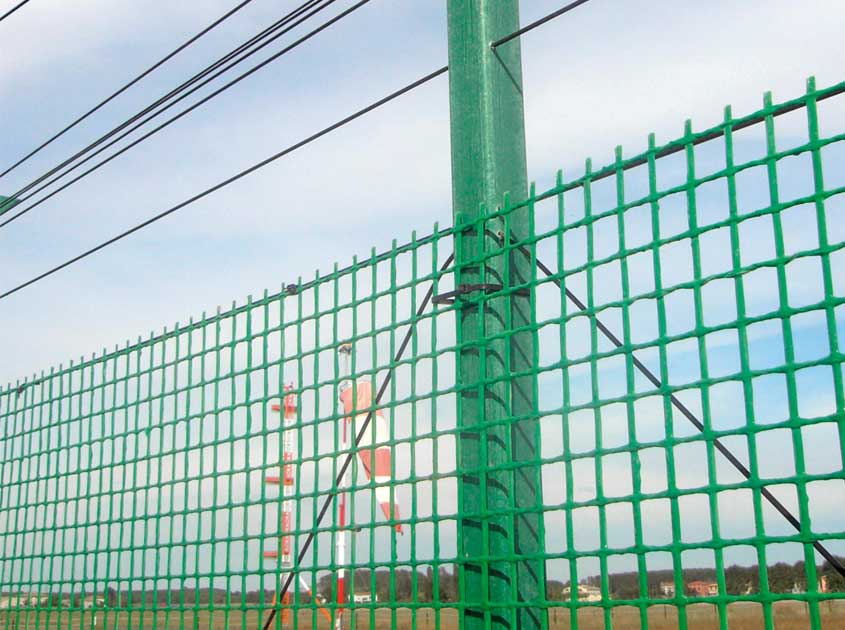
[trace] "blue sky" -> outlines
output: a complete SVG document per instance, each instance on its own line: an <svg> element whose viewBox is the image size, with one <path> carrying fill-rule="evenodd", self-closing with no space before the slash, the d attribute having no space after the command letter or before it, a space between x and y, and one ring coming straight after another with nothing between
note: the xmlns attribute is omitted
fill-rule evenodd
<svg viewBox="0 0 845 630"><path fill-rule="evenodd" d="M0 303L0 326L16 334L0 336L0 356L16 358L0 365L2 383L193 315L370 251L450 219L447 79L443 78L100 254ZM806 76L816 74L821 86L840 81L836 40L843 9L837 2L652 3L596 1L532 33L523 43L530 176L541 186L552 182L556 169L579 170L589 155L600 165L609 162L618 143L631 153L644 148L649 130L665 141L680 135L685 117L701 128L718 121L727 102L739 113L758 108L766 88L782 99L802 93ZM220 180L442 64L446 59L444 3L374 1L329 30L0 232L0 285L6 289ZM228 2L127 2L31 3L3 25L0 62L0 120L4 121L0 162L7 165L230 7ZM277 3L257 0L229 22L33 160L0 181L0 195L21 186L212 59L269 23L281 12ZM523 23L558 7L554 1L523 2Z"/></svg>
<svg viewBox="0 0 845 630"><path fill-rule="evenodd" d="M89 259L0 302L0 384L92 352L279 285L378 249L450 221L448 90L444 77ZM837 2L629 2L597 0L523 38L529 175L541 188L552 184L558 167L577 175L589 156L597 167L612 161L617 143L630 155L646 148L647 132L656 131L659 143L680 136L688 116L698 130L719 122L729 102L737 115L760 108L765 89L781 100L801 95L810 74L824 87L842 80L839 52L845 7ZM0 292L267 156L446 62L445 3L374 1L355 14L0 232ZM7 165L230 7L230 2L158 3L134 0L57 3L35 0L0 26L0 166ZM0 183L0 194L11 192L279 16L281 3L257 0L248 9ZM761 327L753 332L752 359L766 366L783 362L772 342L780 333ZM729 338L712 339L711 371L735 372L736 357ZM749 227L742 256L770 258L769 226ZM808 321L797 329L800 351L811 355L827 339L819 321ZM691 300L681 292L673 295L669 332L689 330ZM827 135L845 130L845 104L837 98L821 110L823 128ZM806 133L804 119L788 116L778 120L778 142L798 144ZM696 378L695 348L679 348L672 358L672 376ZM743 207L765 206L765 183L750 173L741 190ZM752 308L772 309L771 278L750 279ZM829 434L808 437L821 451L818 466L842 470ZM812 247L801 233L807 218L798 210L787 217L789 247ZM724 393L713 419L735 427L736 393ZM807 398L831 414L823 377L807 379ZM689 273L689 260L681 251L669 253L667 268L679 282ZM819 522L832 522L837 494L828 491L818 496ZM709 530L700 505L690 505L685 513L695 537ZM560 6L558 2L523 2L523 23ZM719 220L720 191L702 195L701 216ZM733 296L718 292L705 295L716 323ZM764 150L758 136L738 138L738 151L747 158ZM782 407L772 385L757 418L771 418ZM726 264L715 239L704 262L714 274ZM655 321L644 311L633 334L653 339ZM604 372L610 392L622 385L622 373L611 363ZM579 424L573 442L590 448L590 423ZM590 472L579 468L579 493L590 496ZM701 472L701 450L689 454L690 478ZM666 201L666 231L684 229L673 213ZM566 254L576 260L585 253L574 233ZM801 195L807 178L784 179L787 189ZM798 301L814 294L810 280L794 289ZM549 384L542 395L552 409L559 388ZM627 232L636 239L645 218L633 217ZM699 166L718 168L719 156L704 156ZM776 435L768 448L788 446L788 436ZM596 244L612 252L612 230ZM588 351L575 331L570 349ZM650 277L649 263L639 260L640 279ZM747 513L737 511L731 524L740 526ZM622 427L609 409L605 423ZM680 164L661 173L684 175ZM754 562L746 552L737 554L737 562ZM603 299L618 299L607 283ZM622 517L612 535L627 531ZM845 155L834 156L830 164L845 164ZM580 531L594 531L588 516ZM645 435L661 428L645 422ZM794 550L783 550L782 557L795 559ZM776 479L790 464L771 471ZM633 190L643 182L632 173ZM795 276L813 279L812 269Z"/></svg>

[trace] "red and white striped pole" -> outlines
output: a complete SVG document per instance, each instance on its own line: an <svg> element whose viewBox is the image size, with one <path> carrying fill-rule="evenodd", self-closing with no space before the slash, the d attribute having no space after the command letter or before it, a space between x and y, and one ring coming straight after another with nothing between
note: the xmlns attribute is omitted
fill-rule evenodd
<svg viewBox="0 0 845 630"><path fill-rule="evenodd" d="M339 490L339 509L338 513L339 525L336 535L336 563L338 567L336 601L338 606L335 624L335 630L343 630L343 606L346 602L347 593L346 586L347 575L346 560L349 533L348 524L351 520L348 510L348 489L350 485L351 471L349 466L341 479ZM351 441L349 433L351 429L350 424L351 418L342 415L340 431L341 439L341 447L339 453L339 461L349 453ZM343 374L349 377L351 373L350 361L352 350L352 345L347 343L340 346L338 351L342 358ZM344 392L348 391L352 386L351 380L347 379L341 382L339 389L341 405L343 404Z"/></svg>
<svg viewBox="0 0 845 630"><path fill-rule="evenodd" d="M265 483L272 485L281 485L283 498L281 520L281 554L277 551L264 551L265 559L281 560L280 565L288 571L280 576L280 585L286 582L287 574L296 570L294 557L292 536L294 520L296 484L297 441L295 437L295 425L297 421L297 412L296 397L293 391L293 384L284 386L284 412L282 428L281 476L266 476ZM331 623L331 615L323 605L324 601L313 593L309 585L300 574L299 582L309 596L316 599L320 605L319 609L325 618ZM291 614L289 608L282 609L281 620L284 627L290 627ZM283 410L281 404L273 404L270 409L277 414ZM285 605L290 605L291 593L285 593L284 601ZM274 594L272 605L276 603Z"/></svg>
<svg viewBox="0 0 845 630"><path fill-rule="evenodd" d="M294 426L297 421L297 413L296 398L292 391L294 385L290 384L285 387L282 443L283 447L282 462L282 491L283 495L282 510L282 554L281 561L283 567L293 569L292 542L293 518L295 487L295 475L294 462L297 457L296 449L297 445L294 434Z"/></svg>
<svg viewBox="0 0 845 630"><path fill-rule="evenodd" d="M356 447L361 464L368 481L375 482L375 499L379 504L385 517L394 524L395 532L402 534L403 528L400 520L400 510L398 501L392 495L390 485L392 481L392 447L390 443L390 427L380 409L372 409L374 402L371 382L359 382L354 391L350 388L344 391L341 396L347 419L350 424L350 431L356 434L370 418L369 427Z"/></svg>
<svg viewBox="0 0 845 630"><path fill-rule="evenodd" d="M280 582L284 583L287 578L287 573L293 571L294 565L292 554L292 539L295 481L296 440L294 438L294 426L297 420L296 396L293 392L293 384L284 386L284 414L282 424L282 434L281 477L275 476L267 476L265 480L269 485L282 485L282 500L280 551L264 551L265 559L279 560L281 567L287 571L280 576ZM287 627L290 622L290 610L286 608L282 610L281 618L282 624ZM273 412L278 413L282 411L282 404L273 404L271 408ZM290 604L290 592L284 595L284 604Z"/></svg>

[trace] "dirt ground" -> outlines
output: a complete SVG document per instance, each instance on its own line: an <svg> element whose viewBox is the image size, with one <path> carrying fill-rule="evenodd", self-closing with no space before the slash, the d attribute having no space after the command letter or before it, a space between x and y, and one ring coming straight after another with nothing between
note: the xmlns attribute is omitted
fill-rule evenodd
<svg viewBox="0 0 845 630"><path fill-rule="evenodd" d="M261 625L256 611L232 611L227 615L225 611L164 611L127 614L100 612L94 617L90 611L58 614L32 610L15 613L0 612L0 630L257 630ZM391 610L381 609L375 612L373 620L367 610L356 610L354 625L347 615L345 627L372 630L406 629L433 630L458 630L458 611L446 608L438 613L431 609L421 609L414 613L407 609ZM641 626L639 611L631 607L619 607L612 611L610 624L605 624L604 610L597 608L582 608L577 615L578 630L675 630L679 629L678 610L671 606L655 605L648 609L647 626ZM807 605L800 602L779 602L773 606L774 630L845 630L845 600L823 602L819 606L821 628L812 628ZM762 607L756 603L742 602L728 606L728 627L732 630L764 630ZM718 611L714 605L696 604L687 607L687 626L689 630L719 630ZM554 630L574 629L568 608L549 609L549 629ZM314 629L314 614L310 611L300 611L297 627L306 630ZM317 612L316 625L317 630L329 630L329 623Z"/></svg>

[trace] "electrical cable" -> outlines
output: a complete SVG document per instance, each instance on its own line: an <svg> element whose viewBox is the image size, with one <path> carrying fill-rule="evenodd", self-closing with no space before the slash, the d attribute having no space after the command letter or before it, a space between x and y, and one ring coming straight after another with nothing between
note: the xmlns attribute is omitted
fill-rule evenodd
<svg viewBox="0 0 845 630"><path fill-rule="evenodd" d="M801 534L802 529L800 521L764 486L759 488L763 497ZM718 438L711 440L714 446L747 480L751 481L751 472ZM690 423L694 425L700 432L705 433L706 428L703 422L697 418L690 409L673 394L670 394L670 401ZM835 569L841 576L845 577L845 568L833 554L818 540L813 540L812 545ZM633 364L658 390L664 386L661 380L644 364L633 353L628 352ZM624 343L594 314L588 314L598 329L618 349L624 349ZM588 307L569 288L564 288L567 298L575 304L580 311L588 312ZM560 288L561 282L550 269L537 258L535 265ZM524 254L530 257L530 253L521 248Z"/></svg>
<svg viewBox="0 0 845 630"><path fill-rule="evenodd" d="M590 0L575 0L575 1L559 9L544 17L539 19L512 33L491 43L490 46L494 49L556 18L561 16L570 11L588 2Z"/></svg>
<svg viewBox="0 0 845 630"><path fill-rule="evenodd" d="M416 316L411 322L395 355L392 365L396 365L401 359L414 333L416 321L422 316L433 296L435 282L432 282L416 312ZM338 494L337 490L330 490L320 510L315 524L307 536L297 557L297 566L302 563L321 523L326 514L331 503ZM356 450L364 436L374 414L374 410L370 409L355 438L354 446L347 455L337 475L333 488L338 488L355 455ZM379 388L373 406L378 406L394 374L394 368L390 366ZM296 570L287 571L285 582L276 596L277 603L283 600L292 583ZM276 614L276 608L272 608L263 625L263 630L268 630ZM455 256L451 253L440 268L441 274L447 270Z"/></svg>
<svg viewBox="0 0 845 630"><path fill-rule="evenodd" d="M95 106L77 118L72 122L1 173L0 178L11 172L83 121L157 69L243 8L254 0L243 0L242 2L213 22L154 64Z"/></svg>
<svg viewBox="0 0 845 630"><path fill-rule="evenodd" d="M343 126L443 74L448 70L448 65L432 72L321 130L205 190L125 231L25 282L1 294L0 299L5 298L67 267L152 224L248 175Z"/></svg>
<svg viewBox="0 0 845 630"><path fill-rule="evenodd" d="M33 187L111 137L143 116L169 100L218 68L268 34L290 22L303 12L323 0L307 0L304 4L291 11L269 27L254 36L211 64L158 99L76 153L37 178L13 195L15 197Z"/></svg>
<svg viewBox="0 0 845 630"><path fill-rule="evenodd" d="M169 100L224 64L256 42L289 23L323 0L309 0L266 29L221 58L122 123L64 161L31 182L10 196L11 199L16 199L19 203L28 199L71 172L81 164L75 165L21 200L20 194L29 190L78 158L104 142L143 116ZM304 19L275 35L271 39L245 55L212 78L219 76L293 28L302 23ZM308 15L305 20L325 8L337 0L326 0L326 3ZM148 118L146 122L162 113L175 103L172 103ZM4 204L0 202L0 211ZM201 87L210 81L206 81ZM0 212L0 216L6 212ZM132 130L138 129L139 125Z"/></svg>
<svg viewBox="0 0 845 630"><path fill-rule="evenodd" d="M491 43L490 47L494 49L584 4L590 0L577 0L524 27L512 33ZM776 117L799 109L806 105L802 102L777 106L771 111L746 119L740 123L731 125L731 131L738 131L765 121L768 116ZM693 147L718 138L725 134L725 129L721 128L696 137L692 142ZM686 150L686 144L679 143L664 148L654 154L655 160ZM590 180L594 182L615 175L618 168L614 165L596 173ZM636 160L628 161L621 167L625 171L647 164L648 157L643 157ZM819 102L845 93L845 85L839 88L825 93L815 99ZM535 201L540 201L550 198L558 193L550 192L537 197Z"/></svg>
<svg viewBox="0 0 845 630"><path fill-rule="evenodd" d="M0 222L0 229L56 195L124 153L188 114L257 71L300 45L309 39L372 0L361 0L357 3L308 33L262 62L201 99L178 114L141 136L100 162L10 217ZM86 163L150 121L166 111L242 61L243 59L234 62L229 66L192 89L133 127L81 161L25 197L15 201L15 205L22 203ZM247 55L251 55L308 19L337 0L327 0L326 4L316 9L275 36Z"/></svg>
<svg viewBox="0 0 845 630"><path fill-rule="evenodd" d="M807 106L804 101L779 105L769 110L747 118L738 123L731 123L708 132L698 135L689 143L682 141L672 143L653 153L653 158L657 160L686 150L688 144L695 146L717 139L725 135L727 129L736 132L764 122L769 117L775 118L800 109ZM620 167L613 165L603 168L590 176L590 182L594 183L615 175L620 169L624 172L634 168L648 164L649 155L645 155L627 161ZM820 102L840 95L845 94L845 83L816 97L816 102ZM556 191L549 190L537 196L534 201L542 201L560 194ZM574 187L582 185L578 183Z"/></svg>
<svg viewBox="0 0 845 630"><path fill-rule="evenodd" d="M31 0L22 0L22 1L4 14L0 18L0 22L1 22L10 16L30 1Z"/></svg>
<svg viewBox="0 0 845 630"><path fill-rule="evenodd" d="M103 361L112 359L120 355L147 347L163 341L171 337L173 332L166 331L144 338L140 338L134 343L127 342L123 347L115 346L114 350L105 352L99 356L93 355L91 359L84 359L76 367L80 369L87 367L94 361ZM306 281L288 284L283 286L282 290L264 296L263 300L276 300L284 296L316 288L320 283L320 279L312 279ZM207 324L218 322L225 318L244 313L248 308L247 303L225 310L218 308L216 313L209 316L203 315L203 322ZM419 237L414 241L414 245L426 245L452 234L451 228L442 228L424 237ZM389 250L368 259L366 264L386 262L396 253L403 253L410 250L410 243L393 250ZM348 274L360 268L360 263L352 263L338 269L334 273L340 275ZM20 393L27 387L41 383L40 377L21 383L15 388ZM0 387L0 395L4 393Z"/></svg>

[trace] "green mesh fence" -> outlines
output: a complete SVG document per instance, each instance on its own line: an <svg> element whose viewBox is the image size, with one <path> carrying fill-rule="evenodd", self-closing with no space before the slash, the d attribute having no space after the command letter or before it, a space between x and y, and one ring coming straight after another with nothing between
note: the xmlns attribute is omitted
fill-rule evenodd
<svg viewBox="0 0 845 630"><path fill-rule="evenodd" d="M738 119L726 110L724 123L666 144L627 159L619 148L615 163L570 181L561 176L547 191L490 213L483 223L443 230L241 304L42 373L0 391L0 549L0 628L246 628L387 627L455 628L469 615L493 627L515 626L521 608L542 628L845 628L845 578L839 573L845 550L845 398L843 366L845 308L845 133L828 122L843 112L845 83L819 92L811 82L806 96ZM471 382L456 379L456 357L474 350L458 340L456 315L529 295L532 309L527 327L499 326L484 343L530 334L534 356L524 367ZM492 278L455 294L451 253L456 239L478 238L481 270L496 256L530 262L530 275L521 285ZM459 396L486 395L517 376L533 384L533 413L494 421L457 416ZM545 592L527 601L514 581L504 600L464 590L463 572L479 569L496 580L529 561L544 565ZM525 514L534 516L539 551L527 552L512 543L506 555L465 556L469 534L485 542ZM533 430L534 455L485 467L484 456L494 439L512 449L513 430ZM469 482L506 500L470 513L461 496ZM528 208L529 233L516 237L509 227L513 211ZM469 443L479 444L481 464L464 466L457 455ZM543 491L533 503L513 494L536 481Z"/></svg>

